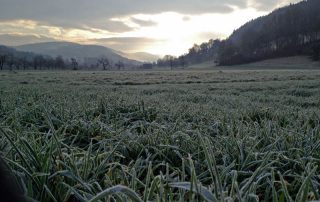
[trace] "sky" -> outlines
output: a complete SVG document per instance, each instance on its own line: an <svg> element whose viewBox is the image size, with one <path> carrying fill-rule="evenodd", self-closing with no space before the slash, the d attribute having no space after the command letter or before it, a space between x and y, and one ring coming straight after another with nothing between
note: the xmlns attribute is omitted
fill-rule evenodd
<svg viewBox="0 0 320 202"><path fill-rule="evenodd" d="M94 44L101 45L121 51L130 53L137 52L147 52L162 56L167 54L178 55L185 53L195 43L199 44L208 40L218 38L223 39L227 37L237 28L248 21L266 14L279 7L300 1L298 0L0 0L0 44L11 46L33 43L53 41L66 41L87 44Z"/></svg>

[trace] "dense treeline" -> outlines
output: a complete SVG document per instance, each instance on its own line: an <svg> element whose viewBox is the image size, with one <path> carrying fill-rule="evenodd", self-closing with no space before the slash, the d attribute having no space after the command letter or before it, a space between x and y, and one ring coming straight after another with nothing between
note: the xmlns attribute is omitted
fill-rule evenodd
<svg viewBox="0 0 320 202"><path fill-rule="evenodd" d="M32 53L17 51L15 49L6 47L4 46L0 46L0 70L6 70L4 69L11 70L23 70L32 69L36 70L47 69L65 69L72 66L72 61L68 61L63 58L60 56L53 58L49 56L46 56Z"/></svg>
<svg viewBox="0 0 320 202"><path fill-rule="evenodd" d="M195 45L191 48L190 48L187 54L182 55L178 57L167 55L157 61L157 65L160 67L169 67L173 68L178 67L185 67L189 65L196 64L208 61L211 61L215 63L217 62L219 48L221 44L221 40L214 40L212 39L207 42L205 42L200 45L194 44Z"/></svg>
<svg viewBox="0 0 320 202"><path fill-rule="evenodd" d="M167 56L158 61L158 66L171 66L172 68L176 66L182 66L210 61L214 62L220 65L233 65L251 62L272 58L300 55L310 55L315 60L320 60L320 0L306 0L299 3L290 5L276 10L268 15L252 20L233 32L230 37L224 40L211 40L200 45L195 45L190 49L188 53L177 58L171 56Z"/></svg>
<svg viewBox="0 0 320 202"><path fill-rule="evenodd" d="M222 65L230 65L255 61L277 57L300 55L311 55L315 60L319 60L320 44L320 0L307 0L294 5L291 5L277 10L268 15L249 22L237 30L226 40L221 45L219 55L219 63Z"/></svg>
<svg viewBox="0 0 320 202"><path fill-rule="evenodd" d="M27 52L18 51L12 48L4 46L0 46L0 70L47 70L54 69L67 70L90 69L113 70L119 70L124 69L127 64L121 61L114 62L106 57L101 56L100 58L87 58L83 60L75 58L64 58L61 56L54 57L43 55Z"/></svg>

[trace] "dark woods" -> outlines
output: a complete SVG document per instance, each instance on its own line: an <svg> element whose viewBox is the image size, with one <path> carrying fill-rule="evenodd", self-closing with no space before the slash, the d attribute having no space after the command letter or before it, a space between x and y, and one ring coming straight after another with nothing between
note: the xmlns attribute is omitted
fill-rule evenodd
<svg viewBox="0 0 320 202"><path fill-rule="evenodd" d="M158 61L159 66L183 67L189 65L210 61L222 65L231 65L242 64L272 58L302 55L308 55L314 60L320 60L320 0L307 0L299 3L278 9L270 14L251 21L234 31L230 37L225 40L211 40L200 45L195 45L190 49L188 53L177 58L170 56L166 56Z"/></svg>
<svg viewBox="0 0 320 202"><path fill-rule="evenodd" d="M265 17L261 17L246 24L236 31L225 41L221 45L219 56L220 65L230 65L244 63L272 58L281 57L300 55L309 55L312 59L317 60L319 59L320 44L320 0L308 0L295 5L291 5L277 10Z"/></svg>

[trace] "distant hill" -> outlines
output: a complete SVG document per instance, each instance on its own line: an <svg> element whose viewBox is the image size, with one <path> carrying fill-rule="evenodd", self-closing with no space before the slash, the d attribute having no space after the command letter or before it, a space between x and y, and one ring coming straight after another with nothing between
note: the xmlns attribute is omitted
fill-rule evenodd
<svg viewBox="0 0 320 202"><path fill-rule="evenodd" d="M32 69L36 70L41 69L71 69L75 70L80 69L100 69L111 70L130 69L140 67L143 63L136 60L129 59L118 54L113 50L102 46L90 45L82 45L74 43L64 42L47 42L45 43L30 44L14 47L9 47L0 45L0 70L5 69ZM105 62L107 58L109 62Z"/></svg>
<svg viewBox="0 0 320 202"><path fill-rule="evenodd" d="M46 42L44 43L40 43L23 45L14 47L16 50L28 52L32 52L38 54L47 55L53 57L62 56L65 58L76 58L82 62L93 63L98 59L102 57L106 57L107 58L115 63L120 61L128 65L140 65L141 62L134 60L129 59L118 54L113 50L103 46L93 45L83 45L75 43L67 42Z"/></svg>
<svg viewBox="0 0 320 202"><path fill-rule="evenodd" d="M34 54L29 52L17 51L16 49L9 47L1 45L0 46L0 55L12 56L21 57L33 57L34 55Z"/></svg>
<svg viewBox="0 0 320 202"><path fill-rule="evenodd" d="M18 58L22 58L27 60L31 60L37 55L31 52L17 51L16 49L9 47L1 45L0 46L0 56L5 56L7 61L12 60Z"/></svg>
<svg viewBox="0 0 320 202"><path fill-rule="evenodd" d="M0 55L5 55L12 54L16 53L16 50L12 48L6 46L0 45Z"/></svg>
<svg viewBox="0 0 320 202"><path fill-rule="evenodd" d="M149 53L144 52L128 53L121 52L119 51L120 52L116 52L120 55L127 58L143 62L156 62L160 57L161 56L151 54Z"/></svg>

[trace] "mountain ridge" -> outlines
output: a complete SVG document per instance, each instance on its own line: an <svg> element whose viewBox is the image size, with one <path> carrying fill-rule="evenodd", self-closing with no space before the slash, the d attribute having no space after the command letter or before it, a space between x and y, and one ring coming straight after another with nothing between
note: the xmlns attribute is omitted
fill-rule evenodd
<svg viewBox="0 0 320 202"><path fill-rule="evenodd" d="M118 51L117 52L118 54L122 56L130 59L137 60L143 62L148 62L146 63L152 62L156 62L160 57L159 55L155 55L147 52L139 52L129 53Z"/></svg>
<svg viewBox="0 0 320 202"><path fill-rule="evenodd" d="M71 42L60 41L62 42L45 42L28 44L12 47L19 51L29 52L46 55L53 57L62 56L68 59L72 58L76 58L85 62L86 60L95 58L98 59L103 57L107 58L111 61L116 62L120 61L128 64L137 65L141 64L141 62L135 60L129 59L120 55L114 50L104 46L96 45L88 45Z"/></svg>

